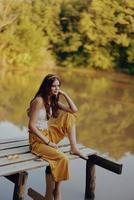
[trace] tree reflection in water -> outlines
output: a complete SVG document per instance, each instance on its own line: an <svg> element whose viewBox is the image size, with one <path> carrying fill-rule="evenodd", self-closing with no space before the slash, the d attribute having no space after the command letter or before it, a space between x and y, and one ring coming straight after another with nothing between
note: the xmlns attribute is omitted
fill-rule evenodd
<svg viewBox="0 0 134 200"><path fill-rule="evenodd" d="M68 93L76 103L79 109L77 124L78 137L78 141L89 147L100 151L100 153L108 153L109 156L117 160L124 156L127 152L134 153L134 135L133 137L134 129L134 106L133 102L134 98L134 82L132 78L128 76L114 74L110 76L105 73L87 72L80 72L80 70L70 71L60 70L56 71L56 70L51 73L56 73L60 75L62 82L62 89L67 91ZM18 75L12 75L10 74L5 77L5 79L0 81L1 88L0 103L0 121L9 121L14 124L18 126L27 126L28 119L26 114L26 110L28 107L29 102L34 95L38 88L43 78L48 72L39 71L37 72Z"/></svg>

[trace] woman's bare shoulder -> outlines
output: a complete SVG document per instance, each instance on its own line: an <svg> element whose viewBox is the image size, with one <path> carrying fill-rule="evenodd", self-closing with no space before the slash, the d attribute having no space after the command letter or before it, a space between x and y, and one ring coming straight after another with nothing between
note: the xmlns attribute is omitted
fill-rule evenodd
<svg viewBox="0 0 134 200"><path fill-rule="evenodd" d="M39 96L37 97L33 100L31 104L33 105L37 105L41 107L44 105L44 102L42 97Z"/></svg>

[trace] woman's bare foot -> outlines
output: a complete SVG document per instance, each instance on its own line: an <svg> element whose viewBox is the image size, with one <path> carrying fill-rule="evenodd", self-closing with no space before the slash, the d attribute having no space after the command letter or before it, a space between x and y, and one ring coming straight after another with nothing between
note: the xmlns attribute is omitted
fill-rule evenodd
<svg viewBox="0 0 134 200"><path fill-rule="evenodd" d="M61 200L61 192L57 190L55 190L54 188L53 193L54 200Z"/></svg>
<svg viewBox="0 0 134 200"><path fill-rule="evenodd" d="M86 160L88 160L88 156L84 155L78 148L71 148L70 153L71 154L76 155Z"/></svg>

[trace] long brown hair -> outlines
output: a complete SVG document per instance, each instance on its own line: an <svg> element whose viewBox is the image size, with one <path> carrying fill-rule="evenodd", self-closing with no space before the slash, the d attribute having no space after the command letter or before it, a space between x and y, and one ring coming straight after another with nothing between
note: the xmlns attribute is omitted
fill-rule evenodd
<svg viewBox="0 0 134 200"><path fill-rule="evenodd" d="M44 101L44 105L46 109L47 117L47 119L49 119L51 114L50 112L50 108L52 108L52 117L56 118L58 115L58 107L59 95L55 96L56 95L52 95L50 100L51 104L49 104L48 100L49 100L48 98L50 94L51 88L52 85L55 80L58 80L60 85L61 85L61 81L59 79L57 75L53 74L48 74L43 80L37 92L34 97L31 101L30 104L31 104L34 99L38 96L42 97Z"/></svg>

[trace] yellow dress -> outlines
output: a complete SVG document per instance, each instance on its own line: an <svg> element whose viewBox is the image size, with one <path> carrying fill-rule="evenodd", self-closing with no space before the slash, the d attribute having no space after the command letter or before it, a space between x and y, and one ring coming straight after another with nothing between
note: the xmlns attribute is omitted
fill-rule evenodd
<svg viewBox="0 0 134 200"><path fill-rule="evenodd" d="M62 152L57 149L54 148L49 146L49 145L44 144L34 133L30 132L29 133L29 140L31 148L31 152L37 155L42 157L43 159L48 161L50 165L51 170L54 181L58 182L64 180L68 180L70 176L69 175L69 161L66 155ZM46 128L45 129L41 131L43 135L47 137L50 141L56 143L56 144L62 140L65 136L69 134L71 129L75 124L75 120L76 116L75 115L68 112L60 112L57 118L53 118L49 119L47 126L47 130ZM43 126L46 127L46 124ZM40 125L39 122L38 125Z"/></svg>

